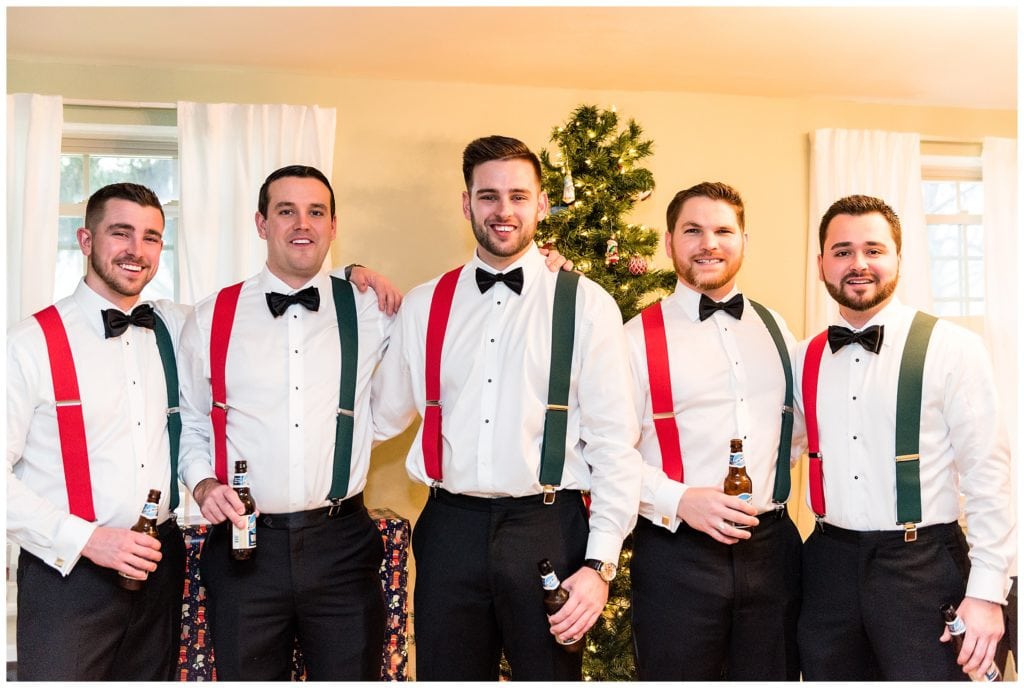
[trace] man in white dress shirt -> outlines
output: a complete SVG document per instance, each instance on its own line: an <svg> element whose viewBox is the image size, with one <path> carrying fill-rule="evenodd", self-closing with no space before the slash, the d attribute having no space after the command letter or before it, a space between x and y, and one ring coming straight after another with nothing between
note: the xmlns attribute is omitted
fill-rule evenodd
<svg viewBox="0 0 1024 688"><path fill-rule="evenodd" d="M665 245L679 279L675 292L626 324L641 424L640 449L644 460L643 489L631 568L633 590L632 621L640 680L798 680L796 637L800 592L800 536L787 511L792 434L792 399L787 400L786 364L795 341L780 316L764 309L777 328L778 344L756 305L736 290L747 241L742 197L734 188L719 182L703 182L677 193L668 207ZM731 439L741 439L753 488L749 502L723 493L723 483L729 471ZM652 402L652 386L670 400L663 409ZM665 631L685 625L686 635Z"/></svg>
<svg viewBox="0 0 1024 688"><path fill-rule="evenodd" d="M988 669L1004 629L1002 610L1009 586L1009 567L1015 556L1015 524L1010 501L1010 460L1006 431L999 417L991 362L979 337L945 320L934 321L900 302L894 295L900 269L901 233L899 218L883 200L866 196L850 196L833 203L820 222L819 276L839 306L839 322L825 333L802 344L797 355L798 401L806 414L811 457L810 500L820 522L803 547L803 593L798 641L805 680L953 680ZM967 629L959 656L949 644L939 607L949 603L956 607ZM957 523L962 492L967 524L967 539ZM901 413L902 399L914 399L914 388L920 396ZM920 338L922 324L932 321L933 331Z"/></svg>
<svg viewBox="0 0 1024 688"><path fill-rule="evenodd" d="M170 513L177 484L170 454L168 389L158 341L161 326L168 345L167 361L173 363L173 349L189 309L165 301L139 304L139 295L156 273L163 244L164 218L159 200L150 189L124 182L100 188L87 202L85 226L77 230L78 243L87 260L86 275L73 294L13 327L8 334L7 387L7 537L19 545L17 655L19 680L171 680L176 672L185 556L182 535ZM162 490L157 515L159 538L131 531L151 488ZM129 591L117 586L118 574L145 579L140 590ZM73 393L54 392L72 379L78 384Z"/></svg>
<svg viewBox="0 0 1024 688"><path fill-rule="evenodd" d="M640 459L634 447L638 435L620 313L609 295L584 277L566 293L556 286L566 278L548 271L534 241L537 224L547 215L548 199L541 189L540 160L519 140L495 135L470 142L463 154L463 210L478 242L476 253L466 266L412 290L403 304L388 352L374 381L373 418L379 439L399 434L419 412L425 419L405 464L413 480L432 486L412 539L416 559L415 618L419 680L497 680L501 652L507 657L515 680L580 680L581 653L568 654L555 642L579 638L595 623L607 600L608 587L623 539L635 522L640 486ZM537 563L548 557L571 597L559 613L546 619ZM552 338L567 325L576 327L570 359L561 347L553 354ZM576 294L574 310L554 305L564 293ZM564 384L567 398L554 402L549 395ZM588 489L592 500L588 514L581 494Z"/></svg>
<svg viewBox="0 0 1024 688"><path fill-rule="evenodd" d="M258 233L267 243L267 263L259 273L200 302L185 326L181 351L183 424L181 477L214 527L204 547L200 570L209 593L211 635L219 678L226 680L277 680L289 677L293 639L298 637L310 680L380 680L386 610L378 571L384 554L381 538L363 503L373 433L369 417L370 378L385 349L392 317L378 309L377 295L350 290L345 282L320 272L336 231L335 198L328 179L316 168L294 165L272 172L261 187L255 220ZM230 480L237 460L246 460L251 491L258 510L256 554L246 562L231 559L231 522L244 527L243 509ZM211 337L228 347L219 367L211 355ZM218 399L212 385L219 368L226 398ZM222 437L212 424L219 411L225 424ZM232 292L235 300L232 308L220 307Z"/></svg>

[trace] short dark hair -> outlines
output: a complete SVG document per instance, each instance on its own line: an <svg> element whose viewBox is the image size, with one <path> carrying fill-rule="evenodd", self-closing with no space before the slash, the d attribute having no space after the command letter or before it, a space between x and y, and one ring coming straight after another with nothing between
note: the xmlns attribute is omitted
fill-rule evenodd
<svg viewBox="0 0 1024 688"><path fill-rule="evenodd" d="M521 141L514 138L496 135L486 137L478 138L467 145L463 153L463 173L467 190L471 190L474 170L476 166L489 161L519 159L527 160L533 166L539 184L542 179L542 173L540 159Z"/></svg>
<svg viewBox="0 0 1024 688"><path fill-rule="evenodd" d="M743 201L738 191L729 185L719 182L709 182L705 181L696 185L678 192L669 204L666 213L667 226L668 232L672 232L682 208L686 201L692 198L702 197L725 202L734 208L736 214L739 228L743 231L745 222Z"/></svg>
<svg viewBox="0 0 1024 688"><path fill-rule="evenodd" d="M832 204L822 218L819 228L819 250L823 254L828 225L838 215L850 215L857 216L878 213L888 222L897 251L897 255L901 255L902 233L900 221L893 209L880 198L864 195L851 195L839 199Z"/></svg>
<svg viewBox="0 0 1024 688"><path fill-rule="evenodd" d="M99 189L90 196L87 203L85 217L85 226L92 231L96 230L105 212L106 203L112 199L126 200L144 207L153 207L159 210L162 222L165 221L164 213L160 202L156 194L150 189L142 185L126 182L107 185Z"/></svg>
<svg viewBox="0 0 1024 688"><path fill-rule="evenodd" d="M278 169L271 173L265 180L259 190L258 205L259 212L263 217L267 217L269 202L269 186L276 180L287 177L313 178L324 184L330 193L330 212L333 219L336 214L336 204L333 189L327 177L315 167L303 165L290 165Z"/></svg>

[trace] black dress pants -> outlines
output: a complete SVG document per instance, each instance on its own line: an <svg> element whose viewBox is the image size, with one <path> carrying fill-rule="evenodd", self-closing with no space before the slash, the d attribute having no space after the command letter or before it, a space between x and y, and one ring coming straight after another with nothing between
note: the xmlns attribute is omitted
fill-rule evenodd
<svg viewBox="0 0 1024 688"><path fill-rule="evenodd" d="M257 521L257 552L251 560L237 562L230 557L231 531L227 522L212 527L200 559L202 580L207 587L210 635L215 654L217 674L219 680L289 680L294 640L298 638L310 681L380 681L385 631L385 605L379 571L385 553L379 530L361 505L354 513L327 518L326 509L273 516L263 513Z"/></svg>
<svg viewBox="0 0 1024 688"><path fill-rule="evenodd" d="M543 591L536 563L549 558L561 580L578 571L585 556L589 528L587 515L579 491L559 491L553 504L544 506L540 496L519 498L476 498L435 490L429 498L415 526L412 541L417 569L414 603L418 680L473 681L497 681L502 650L509 661L512 680L579 681L582 673L582 654L566 652L553 638L543 603Z"/></svg>
<svg viewBox="0 0 1024 688"><path fill-rule="evenodd" d="M959 604L965 592L969 565L967 543L956 522L919 528L917 542L905 542L902 531L850 531L825 524L816 528L803 547L804 593L798 633L804 680L879 681L941 681L968 680L956 661L953 644L939 642L944 625L939 609L943 603Z"/></svg>
<svg viewBox="0 0 1024 688"><path fill-rule="evenodd" d="M632 624L639 679L644 680L682 681L705 680L779 681L799 679L796 631L800 600L800 535L788 515L784 512L763 514L750 539L728 546L682 523L674 534L641 517L634 533L634 550L631 562L632 598Z"/></svg>
<svg viewBox="0 0 1024 688"><path fill-rule="evenodd" d="M165 681L175 679L181 630L182 600L185 571L185 552L181 530L170 519L159 527L162 558L139 591L128 591L117 585L118 572L97 565L82 557L66 578L31 553L21 550L18 567L17 672L19 681L77 681L96 680Z"/></svg>

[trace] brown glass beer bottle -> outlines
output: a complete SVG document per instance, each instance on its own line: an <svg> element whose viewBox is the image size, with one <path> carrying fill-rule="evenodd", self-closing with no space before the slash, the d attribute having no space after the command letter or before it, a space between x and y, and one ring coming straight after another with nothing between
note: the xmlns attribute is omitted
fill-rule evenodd
<svg viewBox="0 0 1024 688"><path fill-rule="evenodd" d="M250 493L250 488L247 473L247 462L239 459L235 464L235 469L232 486L245 508L246 527L240 529L232 523L232 542L231 557L236 560L249 560L256 554L256 526L255 503Z"/></svg>
<svg viewBox="0 0 1024 688"><path fill-rule="evenodd" d="M550 560L544 559L537 563L545 593L543 600L546 612L549 616L554 614L562 608L569 598L570 594L566 589L562 587L558 578L553 569ZM584 643L584 638L575 639L570 643L564 643L556 638L557 642L568 652L578 652L582 650Z"/></svg>
<svg viewBox="0 0 1024 688"><path fill-rule="evenodd" d="M147 501L143 505L139 518L130 530L148 535L154 538L158 538L157 523L158 512L161 490L151 489L148 493ZM138 591L146 579L132 577L120 572L117 579L119 586L127 590Z"/></svg>

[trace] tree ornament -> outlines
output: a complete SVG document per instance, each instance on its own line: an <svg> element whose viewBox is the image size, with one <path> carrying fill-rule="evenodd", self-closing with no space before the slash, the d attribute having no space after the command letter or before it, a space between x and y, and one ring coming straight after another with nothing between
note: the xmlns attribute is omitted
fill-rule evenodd
<svg viewBox="0 0 1024 688"><path fill-rule="evenodd" d="M617 264L619 260L618 242L614 234L608 239L606 247L605 260L605 265L610 266Z"/></svg>
<svg viewBox="0 0 1024 688"><path fill-rule="evenodd" d="M574 203L576 199L575 189L571 171L567 168L563 181L563 188L562 197L563 201L566 205L570 205Z"/></svg>
<svg viewBox="0 0 1024 688"><path fill-rule="evenodd" d="M628 270L632 275L637 276L645 274L649 268L646 260L643 256L635 255L629 259L628 266Z"/></svg>

